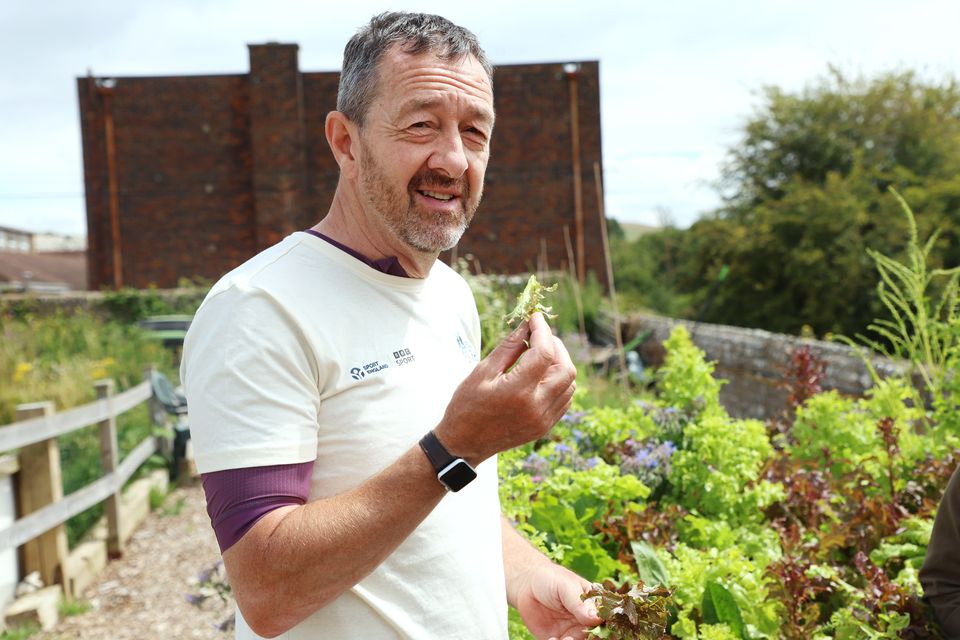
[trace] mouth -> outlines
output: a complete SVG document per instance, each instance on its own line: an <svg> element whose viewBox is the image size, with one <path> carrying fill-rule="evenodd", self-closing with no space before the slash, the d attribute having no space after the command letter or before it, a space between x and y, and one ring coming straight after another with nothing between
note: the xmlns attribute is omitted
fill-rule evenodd
<svg viewBox="0 0 960 640"><path fill-rule="evenodd" d="M454 194L449 193L445 193L429 190L418 190L418 193L426 197L434 199L439 201L446 202L452 200L458 196Z"/></svg>

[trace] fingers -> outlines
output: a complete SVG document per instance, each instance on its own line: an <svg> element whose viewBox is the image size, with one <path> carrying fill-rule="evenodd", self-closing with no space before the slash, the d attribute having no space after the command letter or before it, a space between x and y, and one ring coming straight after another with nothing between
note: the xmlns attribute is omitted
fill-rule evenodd
<svg viewBox="0 0 960 640"><path fill-rule="evenodd" d="M489 366L493 367L497 375L510 369L528 348L528 338L530 334L530 327L528 322L523 322L486 356L486 361Z"/></svg>
<svg viewBox="0 0 960 640"><path fill-rule="evenodd" d="M459 387L447 408L439 432L461 454L481 461L492 453L505 450L540 437L558 422L570 405L575 388L576 370L564 345L553 333L540 313L536 313L511 333L482 361Z"/></svg>
<svg viewBox="0 0 960 640"><path fill-rule="evenodd" d="M593 599L582 600L581 595L590 589L589 583L575 583L568 583L561 591L560 595L563 605L576 619L581 624L588 626L595 626L601 622L601 619L597 616L596 605Z"/></svg>
<svg viewBox="0 0 960 640"><path fill-rule="evenodd" d="M563 343L553 335L552 331L543 318L542 313L534 313L529 321L530 331L529 341L530 349L512 372L516 376L522 378L527 384L542 383L552 387L556 386L556 377L559 373L560 380L572 372L575 376L575 368ZM566 380L560 387L565 387L570 381Z"/></svg>

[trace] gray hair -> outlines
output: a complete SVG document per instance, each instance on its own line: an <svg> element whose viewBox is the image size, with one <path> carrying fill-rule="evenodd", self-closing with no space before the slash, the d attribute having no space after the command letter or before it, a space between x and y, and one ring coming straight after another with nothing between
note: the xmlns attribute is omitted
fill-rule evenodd
<svg viewBox="0 0 960 640"><path fill-rule="evenodd" d="M400 44L404 52L415 55L424 52L429 52L446 61L461 59L471 54L482 66L492 83L493 69L475 35L467 29L458 26L441 16L419 13L397 12L386 12L375 16L350 39L345 48L337 98L337 109L362 127L370 106L376 95L378 83L378 65L385 52L395 44Z"/></svg>

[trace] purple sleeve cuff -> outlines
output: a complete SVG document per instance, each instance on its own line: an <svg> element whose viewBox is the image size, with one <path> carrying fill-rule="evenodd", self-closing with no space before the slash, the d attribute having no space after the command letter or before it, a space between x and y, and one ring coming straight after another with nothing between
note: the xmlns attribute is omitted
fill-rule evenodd
<svg viewBox="0 0 960 640"><path fill-rule="evenodd" d="M233 469L202 474L202 484L206 497L207 509L221 552L225 551L238 541L257 521L272 510L284 506L305 504L309 496L312 472L314 461L304 463Z"/></svg>

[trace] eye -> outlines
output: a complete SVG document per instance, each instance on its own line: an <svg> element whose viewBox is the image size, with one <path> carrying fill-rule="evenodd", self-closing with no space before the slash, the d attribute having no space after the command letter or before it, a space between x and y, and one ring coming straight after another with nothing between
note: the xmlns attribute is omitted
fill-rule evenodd
<svg viewBox="0 0 960 640"><path fill-rule="evenodd" d="M475 127L468 127L464 129L464 133L473 139L479 142L486 143L488 139L488 134L483 130L479 128Z"/></svg>

